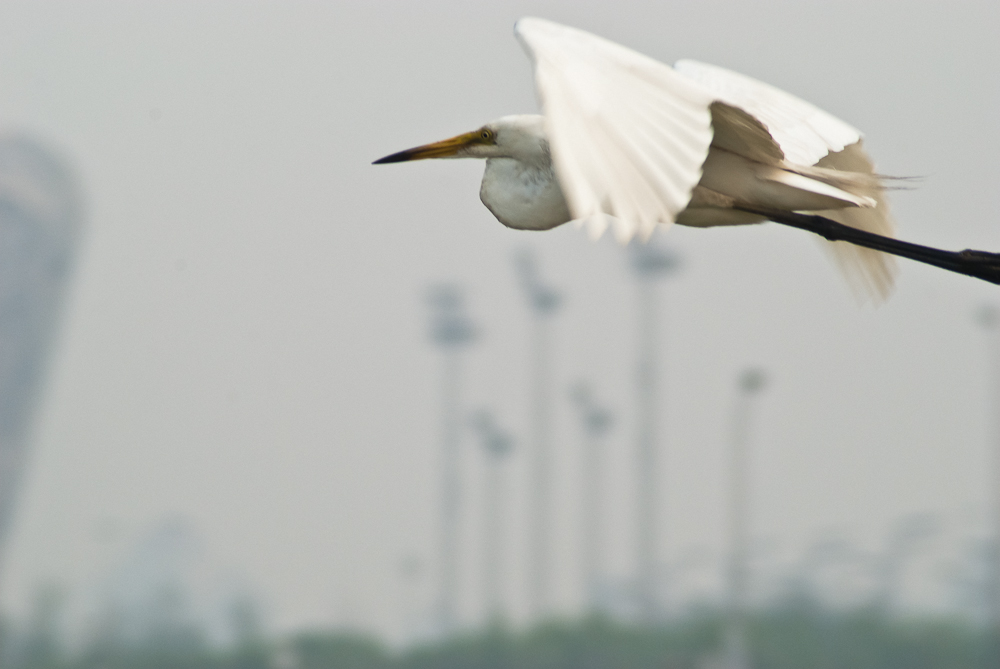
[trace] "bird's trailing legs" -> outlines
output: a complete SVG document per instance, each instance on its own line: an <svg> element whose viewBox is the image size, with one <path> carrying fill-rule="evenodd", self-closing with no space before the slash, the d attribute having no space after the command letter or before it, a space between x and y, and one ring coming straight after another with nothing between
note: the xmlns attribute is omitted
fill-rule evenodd
<svg viewBox="0 0 1000 669"><path fill-rule="evenodd" d="M843 241L984 280L996 284L1000 284L1000 254L976 250L948 251L919 245L857 229L818 215L802 214L751 206L735 206L740 210L765 216L773 222L813 232L831 241Z"/></svg>

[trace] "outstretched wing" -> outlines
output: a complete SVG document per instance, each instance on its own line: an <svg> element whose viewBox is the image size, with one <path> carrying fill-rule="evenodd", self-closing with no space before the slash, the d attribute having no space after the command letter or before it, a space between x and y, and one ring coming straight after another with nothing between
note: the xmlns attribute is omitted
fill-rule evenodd
<svg viewBox="0 0 1000 669"><path fill-rule="evenodd" d="M862 135L858 130L817 107L786 92L747 76L719 67L690 60L680 60L673 66L676 71L711 92L715 99L743 110L762 123L780 147L788 162L811 167L830 153L838 152L860 140Z"/></svg>
<svg viewBox="0 0 1000 669"><path fill-rule="evenodd" d="M747 76L718 67L690 60L675 63L675 70L710 91L722 102L745 111L761 122L780 147L788 162L804 166L815 166L836 171L826 176L836 177L838 172L855 183L856 188L847 190L866 196L875 202L875 207L855 207L819 212L825 216L855 228L886 236L895 237L895 225L884 196L884 188L864 148L860 131L817 107L786 92ZM891 255L841 242L831 242L824 245L831 251L858 296L870 296L877 301L885 299L891 289L896 269L895 259Z"/></svg>
<svg viewBox="0 0 1000 669"><path fill-rule="evenodd" d="M671 223L690 201L692 189L698 183L713 135L710 106L715 96L666 65L589 33L536 18L523 18L515 25L515 33L534 63L536 87L543 107L554 167L573 217L587 221L593 234L600 234L607 225L607 215L613 216L616 236L624 242L636 234L647 238L659 223Z"/></svg>

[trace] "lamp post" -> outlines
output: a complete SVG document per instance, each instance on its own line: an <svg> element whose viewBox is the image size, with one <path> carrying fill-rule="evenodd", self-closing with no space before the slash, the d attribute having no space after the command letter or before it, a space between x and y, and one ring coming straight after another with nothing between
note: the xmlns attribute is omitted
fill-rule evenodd
<svg viewBox="0 0 1000 669"><path fill-rule="evenodd" d="M601 605L601 590L603 566L601 557L601 514L603 507L601 476L603 469L602 441L612 426L613 418L610 410L595 401L589 385L581 381L571 389L571 397L578 409L584 435L583 452L584 457L582 514L583 518L582 547L582 558L588 611L596 613Z"/></svg>
<svg viewBox="0 0 1000 669"><path fill-rule="evenodd" d="M503 554L505 543L503 539L503 511L504 465L513 448L513 438L498 426L492 414L484 409L473 415L472 424L478 434L486 459L486 481L484 493L483 546L483 585L485 617L488 624L500 623L504 615L502 596L503 570Z"/></svg>
<svg viewBox="0 0 1000 669"><path fill-rule="evenodd" d="M430 291L428 302L432 312L431 327L431 340L442 350L442 454L441 459L442 475L440 544L439 551L440 568L437 613L439 631L444 634L453 633L457 622L457 564L460 493L459 475L460 469L460 353L476 338L472 322L465 313L464 302L460 289L453 285L440 285Z"/></svg>
<svg viewBox="0 0 1000 669"><path fill-rule="evenodd" d="M747 581L748 541L748 511L749 493L748 478L750 423L753 400L764 387L766 380L764 373L758 369L747 369L738 378L737 395L732 418L730 445L729 490L727 582L728 598L725 636L727 669L745 669L749 667L745 625Z"/></svg>
<svg viewBox="0 0 1000 669"><path fill-rule="evenodd" d="M527 251L521 251L515 258L515 266L533 318L531 399L532 403L531 422L531 438L533 455L530 511L531 515L530 539L529 600L531 612L536 618L546 616L551 603L550 550L552 505L551 494L551 411L550 322L562 302L561 294L540 279L534 255Z"/></svg>
<svg viewBox="0 0 1000 669"><path fill-rule="evenodd" d="M401 591L401 616L403 645L408 645L414 643L422 632L420 621L421 617L418 611L418 592L423 571L423 563L419 556L411 553L402 557L398 563Z"/></svg>
<svg viewBox="0 0 1000 669"><path fill-rule="evenodd" d="M638 560L637 589L639 616L645 623L652 624L657 620L661 603L658 594L657 570L659 491L658 486L659 443L657 418L660 414L658 353L660 337L657 280L676 270L679 264L678 256L650 241L650 243L629 245L631 266L638 283L638 322L637 407L637 462L638 496L637 546Z"/></svg>
<svg viewBox="0 0 1000 669"><path fill-rule="evenodd" d="M994 665L1000 667L1000 309L993 305L985 305L977 312L977 321L989 334L990 400L989 404L992 418L991 433L992 444L991 453L991 507L990 520L992 527L988 592L989 602L989 613L994 636L993 643Z"/></svg>

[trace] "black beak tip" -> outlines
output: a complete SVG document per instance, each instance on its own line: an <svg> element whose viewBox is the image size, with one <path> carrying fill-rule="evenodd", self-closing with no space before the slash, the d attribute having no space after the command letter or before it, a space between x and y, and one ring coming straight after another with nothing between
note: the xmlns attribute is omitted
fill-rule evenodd
<svg viewBox="0 0 1000 669"><path fill-rule="evenodd" d="M403 151L383 157L377 160L373 161L372 165L380 164L384 164L402 162L407 160L409 152L407 151Z"/></svg>

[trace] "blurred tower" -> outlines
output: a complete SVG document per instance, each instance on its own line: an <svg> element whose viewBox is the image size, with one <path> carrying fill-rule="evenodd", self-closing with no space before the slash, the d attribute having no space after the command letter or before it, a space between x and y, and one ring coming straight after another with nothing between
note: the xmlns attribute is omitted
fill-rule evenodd
<svg viewBox="0 0 1000 669"><path fill-rule="evenodd" d="M749 494L747 477L749 460L747 451L749 439L752 402L755 397L764 387L765 377L762 371L757 369L748 369L738 377L738 393L733 413L732 424L729 479L730 499L728 535L727 584L728 595L725 639L727 669L748 669L749 665L745 629L748 546L748 512Z"/></svg>
<svg viewBox="0 0 1000 669"><path fill-rule="evenodd" d="M442 476L440 545L439 552L439 591L437 603L437 623L442 634L453 633L457 623L457 558L458 550L460 446L460 384L460 352L474 340L475 334L473 325L465 312L463 297L459 288L453 285L442 285L431 289L428 301L432 312L431 337L442 350Z"/></svg>
<svg viewBox="0 0 1000 669"><path fill-rule="evenodd" d="M996 666L1000 666L1000 309L993 305L983 305L977 315L978 322L989 334L990 399L989 404L992 420L991 430L992 444L991 452L992 458L989 468L992 481L992 505L990 521L992 525L991 560L990 579L987 590L989 601L989 613L994 631L994 660Z"/></svg>
<svg viewBox="0 0 1000 669"><path fill-rule="evenodd" d="M677 269L679 261L676 255L650 241L644 244L629 245L631 265L638 282L638 332L637 399L637 445L638 508L637 539L638 556L637 599L640 619L650 625L656 621L661 607L657 569L659 489L657 485L659 441L657 431L657 420L661 406L658 387L659 307L657 280Z"/></svg>
<svg viewBox="0 0 1000 669"><path fill-rule="evenodd" d="M19 486L27 458L29 424L38 397L47 357L55 334L59 311L68 282L70 269L81 229L81 205L72 174L61 158L34 140L25 136L9 135L0 138L0 566L12 520Z"/></svg>
<svg viewBox="0 0 1000 669"><path fill-rule="evenodd" d="M592 614L600 609L603 566L601 558L601 513L603 509L601 477L604 467L601 445L604 437L610 429L613 421L611 411L595 402L589 384L581 381L571 391L571 397L578 408L584 435L583 451L584 459L583 503L582 507L583 521L582 559L586 591L587 608Z"/></svg>
<svg viewBox="0 0 1000 669"><path fill-rule="evenodd" d="M515 258L516 268L533 316L532 373L530 397L532 402L531 429L532 447L534 456L531 491L532 499L529 507L532 520L530 542L529 593L530 613L536 617L545 616L551 603L550 552L552 503L551 496L551 386L549 322L561 303L561 295L540 280L534 256L528 251L522 251Z"/></svg>
<svg viewBox="0 0 1000 669"><path fill-rule="evenodd" d="M490 412L482 410L473 415L472 424L478 435L486 457L486 482L484 494L483 545L483 587L486 624L495 624L504 618L502 595L503 571L502 562L505 546L503 535L504 481L503 472L505 461L512 451L513 440L509 434L498 426Z"/></svg>

